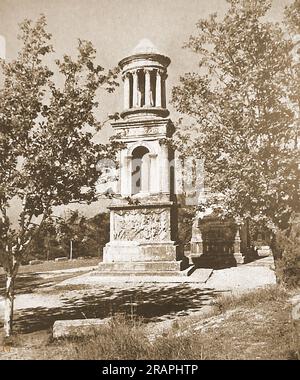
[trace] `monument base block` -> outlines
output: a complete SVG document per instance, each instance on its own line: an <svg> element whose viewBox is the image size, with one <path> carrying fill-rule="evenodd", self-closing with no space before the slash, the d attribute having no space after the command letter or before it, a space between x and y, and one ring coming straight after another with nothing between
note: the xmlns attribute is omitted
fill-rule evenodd
<svg viewBox="0 0 300 380"><path fill-rule="evenodd" d="M107 244L104 249L103 262L99 264L97 272L102 274L111 276L120 275L124 276L129 275L180 275L180 272L188 268L189 265L188 258L183 256L179 251L179 247L172 242L152 243L153 244L147 243L124 241L115 241Z"/></svg>

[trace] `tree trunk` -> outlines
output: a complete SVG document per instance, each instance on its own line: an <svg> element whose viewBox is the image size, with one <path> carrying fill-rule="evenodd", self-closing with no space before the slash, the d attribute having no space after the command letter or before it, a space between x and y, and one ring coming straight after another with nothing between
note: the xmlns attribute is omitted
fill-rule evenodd
<svg viewBox="0 0 300 380"><path fill-rule="evenodd" d="M282 249L279 247L277 239L276 233L272 233L271 238L270 246L273 256L274 260L275 272L276 280L277 284L281 284L282 280L278 274L278 260L280 260L282 256Z"/></svg>
<svg viewBox="0 0 300 380"><path fill-rule="evenodd" d="M7 275L6 282L5 300L4 321L4 326L5 336L8 337L12 335L13 320L14 300L14 282L15 278L11 275Z"/></svg>

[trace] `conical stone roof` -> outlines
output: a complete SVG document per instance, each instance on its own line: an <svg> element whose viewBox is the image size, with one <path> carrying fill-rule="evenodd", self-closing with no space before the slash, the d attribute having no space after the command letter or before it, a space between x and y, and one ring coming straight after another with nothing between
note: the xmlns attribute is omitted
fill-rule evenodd
<svg viewBox="0 0 300 380"><path fill-rule="evenodd" d="M132 51L131 53L132 55L141 54L160 54L160 53L154 44L148 39L145 38L141 40L140 41Z"/></svg>

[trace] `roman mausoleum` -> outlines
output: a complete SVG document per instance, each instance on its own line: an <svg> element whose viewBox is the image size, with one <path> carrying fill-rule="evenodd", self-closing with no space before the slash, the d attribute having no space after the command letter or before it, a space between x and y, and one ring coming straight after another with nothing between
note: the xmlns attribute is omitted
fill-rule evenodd
<svg viewBox="0 0 300 380"><path fill-rule="evenodd" d="M187 186L194 170L193 167L186 169L184 176L178 155L168 142L175 130L169 115L166 98L167 70L171 60L159 51L149 40L144 39L134 49L131 54L118 62L122 72L124 95L124 105L119 120L111 123L116 135L123 146L118 155L118 179L114 198L110 205L110 240L106 245L103 252L103 262L99 264L99 271L103 274L146 274L175 275L189 272L189 264L200 266L229 266L244 262L240 247L247 246L247 238L243 229L233 221L221 221L208 210L201 214L197 213L191 230L190 250L188 255L184 255L184 249L178 237L178 212L186 203L188 192ZM200 188L199 197L205 194L201 177L197 184L191 187L192 192Z"/></svg>
<svg viewBox="0 0 300 380"><path fill-rule="evenodd" d="M177 208L176 197L174 193L174 172L170 164L174 157L174 153L167 140L174 132L174 126L169 117L169 112L166 106L166 92L167 70L171 60L159 52L151 42L145 39L138 44L129 56L119 61L124 85L124 107L120 115L122 119L111 124L123 146L118 156L119 166L117 193L110 206L110 240L104 249L103 260L99 268L101 272L122 273L176 274L187 267L188 260L183 254L183 250L178 241L177 220Z"/></svg>

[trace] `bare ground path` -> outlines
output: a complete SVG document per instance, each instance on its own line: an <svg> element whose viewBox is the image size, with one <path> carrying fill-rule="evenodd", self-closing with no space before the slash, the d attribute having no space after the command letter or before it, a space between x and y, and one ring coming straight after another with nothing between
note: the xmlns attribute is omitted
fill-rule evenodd
<svg viewBox="0 0 300 380"><path fill-rule="evenodd" d="M71 263L60 263L65 265L59 269L52 267L52 271L46 266L46 271L33 272L29 272L28 268L20 274L17 284L17 294L15 302L15 325L17 331L27 333L51 328L55 320L62 319L103 318L116 313L132 314L144 318L146 322L160 321L190 314L198 311L205 306L211 303L216 296L227 291L235 292L275 283L275 275L269 267L269 257L253 265L248 264L243 266L215 271L201 272L201 269L197 270L190 276L173 283L166 282L165 278L153 283L147 278L137 278L135 282L105 279L94 275L90 275L91 271L96 266L87 266L91 261L76 263L76 267L70 268ZM0 317L3 313L4 301L0 296Z"/></svg>

